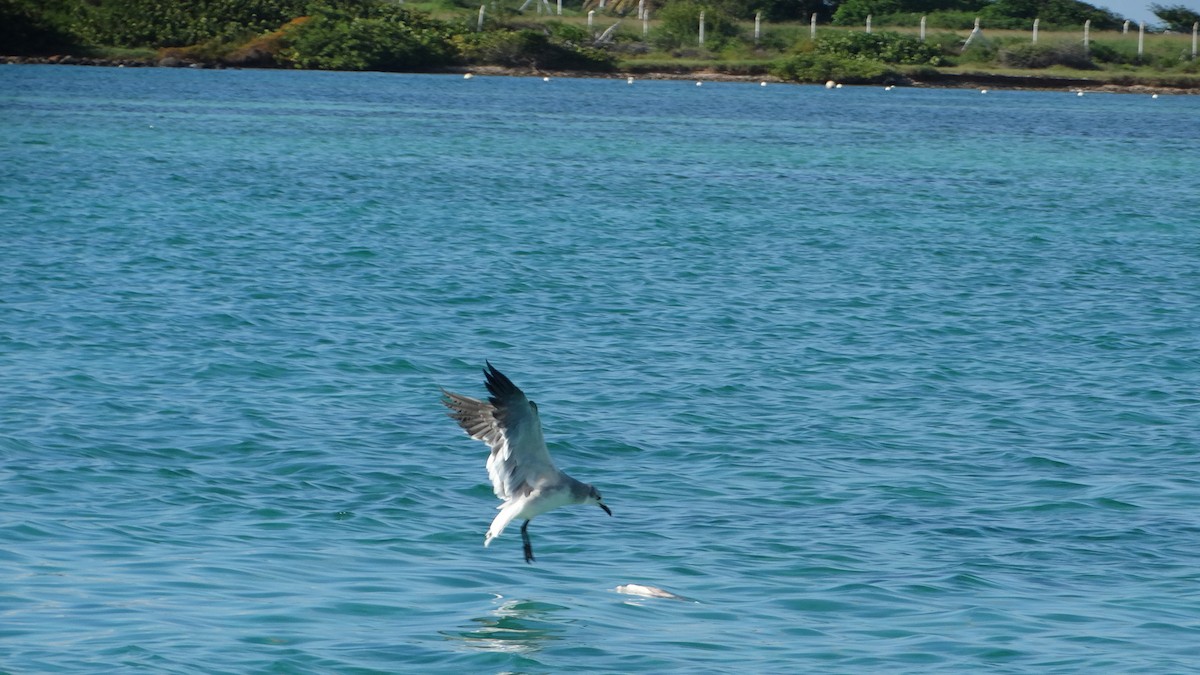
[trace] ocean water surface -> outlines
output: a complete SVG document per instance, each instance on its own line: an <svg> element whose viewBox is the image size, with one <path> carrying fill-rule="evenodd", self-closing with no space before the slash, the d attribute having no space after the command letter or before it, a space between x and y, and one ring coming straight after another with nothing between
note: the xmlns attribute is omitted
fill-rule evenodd
<svg viewBox="0 0 1200 675"><path fill-rule="evenodd" d="M41 672L772 672L1180 672L1194 669L1200 636L1200 287L1200 98L751 85L747 84L328 73L5 66L0 75L0 672ZM559 467L601 489L615 516L578 506L538 517L530 527L538 562L524 564L516 527L484 549L483 535L495 511L480 446L443 414L438 387L480 397L483 361L490 360L536 400ZM687 600L620 595L625 583L661 587Z"/></svg>

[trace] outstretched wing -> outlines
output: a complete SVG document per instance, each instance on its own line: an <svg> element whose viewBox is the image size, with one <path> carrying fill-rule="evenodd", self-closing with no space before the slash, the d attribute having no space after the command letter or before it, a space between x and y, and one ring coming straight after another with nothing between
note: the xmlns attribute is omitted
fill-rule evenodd
<svg viewBox="0 0 1200 675"><path fill-rule="evenodd" d="M545 444L536 408L516 385L488 362L484 370L487 389L491 395L487 402L442 390L445 397L441 402L451 410L449 414L472 438L485 442L491 449L487 467L495 495L506 502L527 495L542 482L557 475L558 471L552 462Z"/></svg>

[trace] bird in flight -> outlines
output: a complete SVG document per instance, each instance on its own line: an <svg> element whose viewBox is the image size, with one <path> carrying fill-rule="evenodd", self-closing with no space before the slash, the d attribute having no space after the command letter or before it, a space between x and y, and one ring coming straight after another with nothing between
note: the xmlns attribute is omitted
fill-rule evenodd
<svg viewBox="0 0 1200 675"><path fill-rule="evenodd" d="M492 449L486 465L495 495L503 501L485 537L485 548L515 519L523 519L522 532L525 562L532 563L534 558L527 528L532 518L557 508L573 504L596 504L611 516L611 511L595 487L572 478L554 466L543 438L537 405L489 362L485 362L485 383L490 395L487 402L443 390L443 404L450 409L449 415L473 438L485 443Z"/></svg>

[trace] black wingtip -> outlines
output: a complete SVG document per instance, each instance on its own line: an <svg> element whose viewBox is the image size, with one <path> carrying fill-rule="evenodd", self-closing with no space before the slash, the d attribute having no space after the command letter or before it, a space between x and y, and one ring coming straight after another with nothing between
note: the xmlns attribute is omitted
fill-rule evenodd
<svg viewBox="0 0 1200 675"><path fill-rule="evenodd" d="M485 384L491 396L489 400L494 406L500 406L509 398L521 394L521 390L506 376L493 366L489 361L485 361L486 366L484 370Z"/></svg>

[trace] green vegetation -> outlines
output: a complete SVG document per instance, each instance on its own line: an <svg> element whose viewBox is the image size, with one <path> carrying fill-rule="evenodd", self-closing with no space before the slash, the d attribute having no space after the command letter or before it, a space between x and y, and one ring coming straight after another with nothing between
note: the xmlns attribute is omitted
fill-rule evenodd
<svg viewBox="0 0 1200 675"><path fill-rule="evenodd" d="M425 15L412 13L397 6L378 5L361 8L355 12L322 5L313 8L307 20L298 23L281 38L281 58L302 69L401 71L450 64L456 59L456 53L448 38L454 33L452 28Z"/></svg>
<svg viewBox="0 0 1200 675"><path fill-rule="evenodd" d="M601 11L596 0L567 0L563 16L546 16L532 1L522 13L520 0L488 1L481 31L477 0L261 0L0 0L0 55L100 55L155 54L150 59L166 63L349 70L405 71L489 65L534 70L717 72L748 75L771 74L789 81L883 82L964 72L1028 72L1127 81L1139 78L1193 84L1200 69L1190 53L1190 35L1152 35L1139 55L1136 36L1118 33L1123 18L1078 0L650 0L653 16L646 34L636 15L638 0L609 0ZM1200 16L1185 7L1151 6L1167 28L1188 33ZM752 20L761 11L764 33L755 40ZM1092 42L1082 44L1082 22L1091 20ZM965 44L977 16L985 32ZM1034 17L1040 19L1040 40L1034 45L1030 33ZM926 16L929 35L919 40L915 27ZM815 38L810 35L809 19L815 12L820 24ZM699 44L699 17L704 12L705 41ZM862 28L868 14L876 30L869 33ZM588 10L595 10L595 24L587 26Z"/></svg>
<svg viewBox="0 0 1200 675"><path fill-rule="evenodd" d="M1196 23L1200 22L1200 13L1192 10L1183 5L1171 6L1165 6L1157 4L1152 4L1148 7L1163 21L1168 30L1180 32L1187 32L1192 30Z"/></svg>

